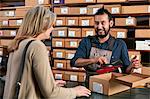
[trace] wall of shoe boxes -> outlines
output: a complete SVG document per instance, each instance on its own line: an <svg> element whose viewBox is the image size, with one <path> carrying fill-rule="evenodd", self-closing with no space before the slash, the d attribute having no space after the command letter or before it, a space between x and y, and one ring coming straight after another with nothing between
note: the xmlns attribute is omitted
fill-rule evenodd
<svg viewBox="0 0 150 99"><path fill-rule="evenodd" d="M11 39L7 37L14 37L18 29L22 22L22 19L29 8L38 4L42 4L46 7L52 8L52 11L57 14L57 18L54 30L52 34L52 45L48 47L49 56L52 57L52 63L53 67L52 67L55 79L61 79L75 81L83 82L85 78L85 70L82 68L75 68L70 66L70 59L73 57L81 39L89 35L95 35L94 26L94 14L98 9L103 7L109 10L114 16L114 22L115 22L114 26L111 30L111 34L117 38L121 38L127 41L127 45L129 49L129 54L130 60L136 54L141 61L141 51L146 50L150 55L150 0L94 0L55 0L51 1L47 0L25 0L25 6L21 7L14 7L0 8L0 16L1 14L0 23L0 39L0 46L7 46ZM129 44L128 40L131 40L132 44ZM2 47L0 47L1 53L2 55Z"/></svg>

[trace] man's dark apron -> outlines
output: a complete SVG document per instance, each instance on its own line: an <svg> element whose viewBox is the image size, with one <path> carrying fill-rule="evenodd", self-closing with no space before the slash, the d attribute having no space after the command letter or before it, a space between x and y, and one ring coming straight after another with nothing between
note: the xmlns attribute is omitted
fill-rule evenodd
<svg viewBox="0 0 150 99"><path fill-rule="evenodd" d="M106 57L109 64L111 60L113 46L115 41L115 38L111 38L111 41L108 47L106 48L107 50L97 48L95 43L93 43L91 42L92 45L90 53L89 58L94 58L99 57L103 56L101 57ZM85 83L86 87L89 87L89 77L95 75L97 75L96 70L100 69L101 65L97 63L98 64L93 64L86 66L85 65L86 74L86 78ZM90 37L90 40L95 39L97 38L94 37Z"/></svg>

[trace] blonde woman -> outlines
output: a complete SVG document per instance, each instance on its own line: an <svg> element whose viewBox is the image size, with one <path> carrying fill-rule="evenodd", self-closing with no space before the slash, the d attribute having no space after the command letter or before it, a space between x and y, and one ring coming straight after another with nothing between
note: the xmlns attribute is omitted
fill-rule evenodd
<svg viewBox="0 0 150 99"><path fill-rule="evenodd" d="M78 96L88 96L90 95L90 91L84 87L83 86L79 86L72 88L64 88L57 86L55 81L50 67L46 46L40 41L46 39L50 38L50 33L52 32L54 23L56 19L56 15L48 9L45 8L41 6L36 6L28 11L23 20L21 27L20 27L16 36L10 45L8 49L10 53L8 63L5 87L4 92L3 98L6 99L13 99L14 97L16 80L18 75L19 67L22 56L23 49L24 49L26 45L30 40L34 40L29 46L28 50L27 50L24 69L21 82L21 85L18 98L21 99L70 99L74 98Z"/></svg>

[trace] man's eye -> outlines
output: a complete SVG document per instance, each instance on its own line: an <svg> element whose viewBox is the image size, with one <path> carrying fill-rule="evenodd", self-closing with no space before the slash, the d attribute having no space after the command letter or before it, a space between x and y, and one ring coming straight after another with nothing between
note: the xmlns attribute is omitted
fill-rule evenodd
<svg viewBox="0 0 150 99"><path fill-rule="evenodd" d="M96 25L100 24L98 23L100 22L95 22Z"/></svg>

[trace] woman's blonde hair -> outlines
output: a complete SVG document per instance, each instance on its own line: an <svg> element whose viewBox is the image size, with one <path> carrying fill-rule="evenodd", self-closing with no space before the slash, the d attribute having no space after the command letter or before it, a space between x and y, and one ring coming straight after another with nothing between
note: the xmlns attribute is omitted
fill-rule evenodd
<svg viewBox="0 0 150 99"><path fill-rule="evenodd" d="M20 42L25 39L29 38L30 37L36 37L40 34L44 32L53 25L56 19L56 14L55 14L48 9L49 8L44 8L43 6L39 5L35 7L30 9L26 14L23 20L22 24L19 29L16 36L15 37L10 45L9 47L8 45L8 51L11 52L15 50L17 50L18 47Z"/></svg>

